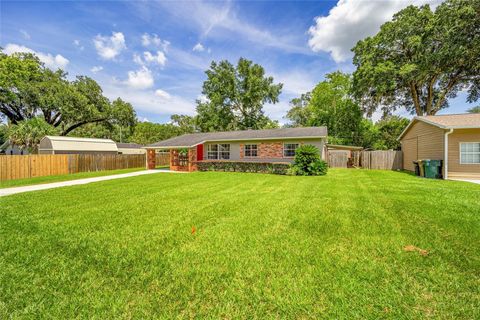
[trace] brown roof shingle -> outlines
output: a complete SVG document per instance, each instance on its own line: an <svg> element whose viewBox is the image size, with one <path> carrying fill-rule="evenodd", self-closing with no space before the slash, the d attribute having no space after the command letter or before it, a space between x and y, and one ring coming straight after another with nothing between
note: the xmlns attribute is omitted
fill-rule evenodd
<svg viewBox="0 0 480 320"><path fill-rule="evenodd" d="M426 121L444 128L452 128L459 127L457 128L470 127L480 127L480 113L471 113L467 114L458 114L444 115L426 116L416 117L417 119Z"/></svg>

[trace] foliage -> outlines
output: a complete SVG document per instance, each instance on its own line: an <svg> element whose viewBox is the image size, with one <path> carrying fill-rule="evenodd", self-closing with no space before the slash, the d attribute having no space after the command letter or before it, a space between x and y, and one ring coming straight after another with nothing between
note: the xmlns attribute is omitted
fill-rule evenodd
<svg viewBox="0 0 480 320"><path fill-rule="evenodd" d="M378 121L375 125L378 129L379 138L376 140L383 144L382 148L380 145L374 146L375 149L380 150L400 150L401 145L398 139L400 135L410 122L408 119L398 116L389 116Z"/></svg>
<svg viewBox="0 0 480 320"><path fill-rule="evenodd" d="M8 128L6 124L0 123L0 147L7 141L8 137Z"/></svg>
<svg viewBox="0 0 480 320"><path fill-rule="evenodd" d="M455 97L460 90L468 89L468 102L476 101L480 95L480 33L480 0L447 0L438 6L434 13L428 5L418 7L411 5L394 15L393 20L384 24L376 35L358 42L352 50L355 54L353 61L357 68L354 74L354 92L369 116L380 107L385 115L390 114L395 110L403 108L416 115L434 115L440 110L448 107L448 99Z"/></svg>
<svg viewBox="0 0 480 320"><path fill-rule="evenodd" d="M284 163L275 163L253 162L219 161L202 161L197 163L198 171L221 171L240 172L263 173L267 173L278 174L282 175L286 174L290 164Z"/></svg>
<svg viewBox="0 0 480 320"><path fill-rule="evenodd" d="M38 145L43 137L47 135L55 135L59 132L57 129L49 124L43 119L39 117L35 117L27 120L20 121L16 124L11 126L8 131L8 138L10 142L14 145L18 146L22 149L27 149L31 153L38 153Z"/></svg>
<svg viewBox="0 0 480 320"><path fill-rule="evenodd" d="M313 176L324 175L328 172L328 167L327 163L320 158L320 152L318 148L312 145L302 145L296 149L295 154L294 161L291 166L288 172L289 175L294 175Z"/></svg>
<svg viewBox="0 0 480 320"><path fill-rule="evenodd" d="M253 319L277 318L350 319L423 319L427 318L478 319L478 293L480 246L479 186L469 183L420 179L405 173L374 170L331 169L325 177L291 177L270 175L209 172L186 174L156 174L2 197L0 214L1 252L0 318L57 319L117 319L216 318ZM406 245L414 245L428 251L426 256L402 250Z"/></svg>
<svg viewBox="0 0 480 320"><path fill-rule="evenodd" d="M264 67L241 57L236 67L226 60L211 63L210 69L206 71L207 79L203 84L203 93L206 97L206 101L197 100L197 125L202 132L253 129L260 129L271 126L272 122L264 114L263 107L264 103L277 103L283 84L274 84L273 77L266 77Z"/></svg>
<svg viewBox="0 0 480 320"><path fill-rule="evenodd" d="M140 122L135 126L134 131L129 140L133 142L145 145L168 139L177 136L188 133L192 133L196 131L195 119L193 117L182 115L171 115L171 123L162 124L147 122Z"/></svg>
<svg viewBox="0 0 480 320"><path fill-rule="evenodd" d="M351 90L352 80L351 75L337 71L326 75L326 79L318 84L311 93L309 92L291 101L292 108L287 112L287 118L291 120L293 126L327 126L329 134L341 144L359 144L361 139L359 135L362 118L362 112L360 107L354 100L350 94Z"/></svg>
<svg viewBox="0 0 480 320"><path fill-rule="evenodd" d="M468 110L467 111L467 112L472 113L480 113L480 106L475 106L477 107L473 107Z"/></svg>
<svg viewBox="0 0 480 320"><path fill-rule="evenodd" d="M68 81L66 73L61 70L53 71L45 67L35 55L27 53L16 53L9 55L0 52L0 114L5 117L14 125L18 123L41 115L47 123L58 129L59 135L66 135L75 129L90 123L106 123L130 127L135 125L135 113L131 105L119 99L111 102L104 96L101 88L93 79L83 76L77 76L74 81Z"/></svg>

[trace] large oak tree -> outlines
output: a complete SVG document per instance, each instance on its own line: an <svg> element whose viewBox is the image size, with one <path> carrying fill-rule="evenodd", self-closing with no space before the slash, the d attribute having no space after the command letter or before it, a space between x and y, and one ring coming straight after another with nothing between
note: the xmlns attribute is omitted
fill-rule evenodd
<svg viewBox="0 0 480 320"><path fill-rule="evenodd" d="M62 135L66 135L77 128L90 123L107 123L128 126L133 126L137 120L133 107L119 98L111 102L104 96L101 88L92 78L78 75L74 81L67 81L66 73L61 70L53 71L47 68L35 55L27 53L17 53L9 55L0 52L0 114L7 118L11 124L15 125L26 120L42 116L46 123L54 127Z"/></svg>
<svg viewBox="0 0 480 320"><path fill-rule="evenodd" d="M455 97L460 90L468 91L468 102L476 101L480 95L480 0L447 0L432 11L428 5L419 7L410 6L395 14L392 21L385 23L377 34L361 41L352 49L355 55L353 61L357 68L354 74L354 84L355 94L368 114L371 114L380 107L385 115L401 107L417 115L434 115L440 110L448 107L448 99Z"/></svg>

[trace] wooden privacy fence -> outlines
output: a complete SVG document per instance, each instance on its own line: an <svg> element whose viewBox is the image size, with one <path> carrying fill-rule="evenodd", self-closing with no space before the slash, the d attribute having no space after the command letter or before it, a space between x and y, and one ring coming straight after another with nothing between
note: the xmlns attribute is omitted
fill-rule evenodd
<svg viewBox="0 0 480 320"><path fill-rule="evenodd" d="M328 163L330 167L341 167L345 168L350 167L354 167L367 169L390 170L399 170L403 169L403 161L402 159L403 155L402 151L394 151L391 150L387 151L352 151L349 159L347 152L328 152Z"/></svg>
<svg viewBox="0 0 480 320"><path fill-rule="evenodd" d="M170 163L170 154L168 153L157 153L156 156L156 166L168 166Z"/></svg>
<svg viewBox="0 0 480 320"><path fill-rule="evenodd" d="M146 154L124 155L83 154L70 154L68 155L10 155L0 156L0 180L8 180L28 178L44 176L68 174L85 172L146 167ZM163 157L161 161L165 161Z"/></svg>

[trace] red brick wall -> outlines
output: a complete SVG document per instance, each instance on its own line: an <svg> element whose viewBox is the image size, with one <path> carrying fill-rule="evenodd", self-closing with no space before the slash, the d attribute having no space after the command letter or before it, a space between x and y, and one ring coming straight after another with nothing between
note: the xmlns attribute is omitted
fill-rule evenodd
<svg viewBox="0 0 480 320"><path fill-rule="evenodd" d="M156 153L155 149L147 149L147 169L155 169L156 165Z"/></svg>
<svg viewBox="0 0 480 320"><path fill-rule="evenodd" d="M275 142L271 143L262 143L258 144L258 158L282 158L283 156L283 143L281 142Z"/></svg>

